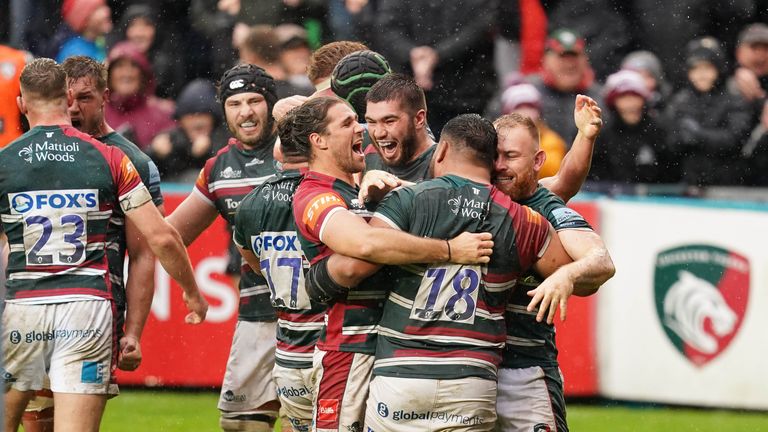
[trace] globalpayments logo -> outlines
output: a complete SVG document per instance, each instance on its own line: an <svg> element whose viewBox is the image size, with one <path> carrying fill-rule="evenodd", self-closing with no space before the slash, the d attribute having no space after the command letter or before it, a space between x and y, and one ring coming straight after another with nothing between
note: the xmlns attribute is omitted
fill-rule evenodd
<svg viewBox="0 0 768 432"><path fill-rule="evenodd" d="M739 330L748 304L750 287L750 263L746 257L736 252L710 245L693 244L672 248L661 252L657 255L654 279L656 311L666 335L678 351L696 366L702 366L717 357L728 347Z"/></svg>
<svg viewBox="0 0 768 432"><path fill-rule="evenodd" d="M36 161L42 161L65 162L70 163L75 162L75 153L80 151L78 143L65 144L46 141L42 143L33 143L21 149L18 154L24 161L31 164Z"/></svg>

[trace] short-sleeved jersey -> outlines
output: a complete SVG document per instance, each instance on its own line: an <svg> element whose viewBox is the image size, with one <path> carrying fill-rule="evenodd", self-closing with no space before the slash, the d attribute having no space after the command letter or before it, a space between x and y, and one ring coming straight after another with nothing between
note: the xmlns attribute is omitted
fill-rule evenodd
<svg viewBox="0 0 768 432"><path fill-rule="evenodd" d="M537 322L535 318L537 311L531 312L526 310L531 298L526 293L530 290L534 289L542 282L542 278L533 272L529 272L518 281L518 288L511 292L506 309L505 317L507 328L507 337L501 367L508 368L524 368L536 366L545 367L557 367L557 352L555 341L555 327L545 322ZM521 204L528 206L545 217L557 231L569 229L591 230L590 226L581 215L566 206L564 202L559 197L540 185L533 195L528 199L520 201Z"/></svg>
<svg viewBox="0 0 768 432"><path fill-rule="evenodd" d="M3 230L8 236L9 253L6 301L44 304L96 298L112 299L112 285L109 279L106 248L109 219L114 215L145 204L151 197L130 160L119 148L105 145L67 125L35 127L0 152L0 208Z"/></svg>
<svg viewBox="0 0 768 432"><path fill-rule="evenodd" d="M543 217L529 208L515 203L495 187L452 175L448 175L394 191L377 208L375 216L397 229L419 236L448 239L465 232L491 232L495 245L488 265L456 265L448 263L387 267L390 290L379 327L374 375L436 379L452 379L475 377L495 380L506 335L504 309L508 290L514 287L516 280L536 262L549 244L549 225Z"/></svg>
<svg viewBox="0 0 768 432"><path fill-rule="evenodd" d="M110 219L107 240L107 255L110 277L113 287L113 296L118 312L118 319L120 319L125 309L124 265L127 246L125 228L125 215L119 212L115 212ZM160 177L158 169L152 160L135 145L117 132L112 132L97 139L102 143L119 148L130 159L137 171L142 182L147 188L155 205L159 206L163 204L163 198L160 187Z"/></svg>
<svg viewBox="0 0 768 432"><path fill-rule="evenodd" d="M241 202L236 214L233 235L235 243L241 248L253 252L260 260L260 271L264 276L270 289L272 305L277 312L277 330L276 363L284 368L302 369L311 368L314 348L324 323L325 307L310 301L305 288L305 274L309 266L298 239L292 211L293 195L303 176L297 170L278 173L246 196Z"/></svg>
<svg viewBox="0 0 768 432"><path fill-rule="evenodd" d="M259 147L250 150L234 138L213 157L208 160L197 179L193 192L216 209L231 228L234 223L235 213L242 199L252 190L262 184L275 173L274 160L272 154L276 136ZM270 293L264 278L253 272L248 265L243 262L241 267L240 298L238 321L275 321L276 316L270 302Z"/></svg>
<svg viewBox="0 0 768 432"><path fill-rule="evenodd" d="M369 220L371 214L359 201L357 188L339 179L315 172L309 171L295 192L293 212L302 248L311 265L334 253L322 240L324 225L335 212L350 211ZM385 288L387 283L382 272L377 272L348 292L346 298L338 300L328 308L326 325L317 344L318 348L327 351L337 351L373 354L376 347L376 326L379 320L386 293Z"/></svg>
<svg viewBox="0 0 768 432"><path fill-rule="evenodd" d="M430 164L437 146L433 145L416 158L402 166L393 167L386 165L377 150L373 145L366 149L365 154L366 168L366 172L372 170L382 170L391 173L401 179L413 182L420 182L431 178L430 171Z"/></svg>

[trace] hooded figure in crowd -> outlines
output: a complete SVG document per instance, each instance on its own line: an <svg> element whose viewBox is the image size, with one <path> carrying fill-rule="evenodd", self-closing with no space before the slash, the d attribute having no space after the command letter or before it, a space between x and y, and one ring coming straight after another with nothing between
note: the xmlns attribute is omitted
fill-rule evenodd
<svg viewBox="0 0 768 432"><path fill-rule="evenodd" d="M621 184L652 183L675 181L677 176L667 164L668 154L665 143L666 133L659 120L649 108L651 93L647 88L645 79L640 73L630 70L623 70L609 76L603 90L607 109L605 125L602 130L600 140L596 143L589 178L596 181L608 181Z"/></svg>
<svg viewBox="0 0 768 432"><path fill-rule="evenodd" d="M686 87L677 92L670 100L666 113L670 126L669 146L680 161L683 181L690 186L721 185L739 185L744 184L743 172L740 168L741 146L750 130L750 111L741 99L728 93L724 86L726 66L724 53L718 41L710 36L691 41L688 45L686 61L688 82Z"/></svg>
<svg viewBox="0 0 768 432"><path fill-rule="evenodd" d="M157 165L163 179L174 181L193 180L208 159L216 153L228 140L229 132L221 124L222 116L220 104L216 101L216 90L212 82L205 79L196 79L186 85L177 99L174 117L178 125L170 130L159 134L153 141L148 153ZM185 179L185 173L193 176Z"/></svg>
<svg viewBox="0 0 768 432"><path fill-rule="evenodd" d="M108 59L108 86L110 90L109 102L104 109L107 122L116 130L127 137L143 150L147 148L158 133L174 126L173 112L174 106L173 102L155 97L155 76L148 60L132 42L120 42L110 52Z"/></svg>
<svg viewBox="0 0 768 432"><path fill-rule="evenodd" d="M157 96L164 98L176 98L186 82L185 56L179 54L178 48L158 24L158 14L150 5L140 4L135 4L129 6L124 12L113 33L109 38L110 46L126 40L132 42L149 61L156 78L157 88Z"/></svg>

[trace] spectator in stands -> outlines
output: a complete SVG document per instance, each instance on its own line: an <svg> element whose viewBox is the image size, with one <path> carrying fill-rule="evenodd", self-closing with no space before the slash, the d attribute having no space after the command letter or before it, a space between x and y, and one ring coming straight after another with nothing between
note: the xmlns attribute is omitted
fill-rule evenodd
<svg viewBox="0 0 768 432"><path fill-rule="evenodd" d="M388 59L394 71L414 76L415 80L425 91L429 106L429 123L435 131L440 131L447 121L459 114L471 112L477 113L482 112L497 86L494 68L494 38L498 0L437 1L433 0L417 0L406 2L399 0L379 0L376 13L377 39L374 48Z"/></svg>
<svg viewBox="0 0 768 432"><path fill-rule="evenodd" d="M540 109L541 103L541 93L532 85L527 82L509 86L501 95L502 114L518 113L531 118L538 126L540 147L546 153L546 159L539 173L539 178L554 176L558 171L563 158L566 152L566 145L562 137L548 127L541 117Z"/></svg>
<svg viewBox="0 0 768 432"><path fill-rule="evenodd" d="M600 139L595 146L590 177L593 180L627 184L669 182L677 180L668 163L669 158L665 143L667 134L660 122L647 107L651 95L647 88L646 80L640 73L630 70L623 70L609 76L603 90L607 109L605 125L602 130Z"/></svg>
<svg viewBox="0 0 768 432"><path fill-rule="evenodd" d="M228 139L228 131L221 124L222 117L220 104L216 100L216 89L210 81L203 79L196 79L185 86L176 102L176 107L174 116L177 121L177 126L156 136L153 141L148 153L156 163L163 179L175 181L193 180L208 158L214 155Z"/></svg>
<svg viewBox="0 0 768 432"><path fill-rule="evenodd" d="M753 124L757 123L757 120L762 112L764 103L768 94L768 25L761 23L756 23L748 26L740 33L735 53L735 57L738 65L733 75L727 82L728 89L730 93L741 96L752 107Z"/></svg>
<svg viewBox="0 0 768 432"><path fill-rule="evenodd" d="M250 28L249 32L239 49L240 62L253 64L261 67L274 78L278 97L280 99L296 95L310 96L315 89L309 85L305 71L304 76L307 82L302 86L292 84L288 79L288 73L281 59L281 43L273 27L266 25L258 25Z"/></svg>
<svg viewBox="0 0 768 432"><path fill-rule="evenodd" d="M624 13L625 4L631 2L612 0L543 0L546 9L550 29L567 28L571 29L586 41L586 53L596 74L598 80L602 82L607 76L618 69L622 56L628 52L632 41L632 35L629 29L629 24Z"/></svg>
<svg viewBox="0 0 768 432"><path fill-rule="evenodd" d="M657 56L649 51L636 51L627 55L623 60L621 64L621 69L634 71L640 73L644 79L645 85L649 93L646 102L646 106L649 111L654 111L658 113L662 113L672 92L672 86L666 81L661 63Z"/></svg>
<svg viewBox="0 0 768 432"><path fill-rule="evenodd" d="M157 13L151 6L143 4L132 4L125 10L111 39L112 44L125 40L132 42L150 62L157 81L157 96L164 98L174 98L178 95L186 80L186 61L184 55L179 55L179 49L173 46L171 40L166 38L162 30L157 24Z"/></svg>
<svg viewBox="0 0 768 432"><path fill-rule="evenodd" d="M585 42L583 38L571 30L565 29L558 29L551 34L546 43L541 75L533 78L532 82L542 95L541 114L544 121L570 145L578 132L573 121L572 107L577 94L584 94L596 100L601 106L600 87L595 83L593 70L585 53Z"/></svg>
<svg viewBox="0 0 768 432"><path fill-rule="evenodd" d="M754 128L742 150L742 155L744 158L744 166L747 173L747 180L749 185L760 186L764 187L768 186L768 101L763 103L763 108L758 125Z"/></svg>
<svg viewBox="0 0 768 432"><path fill-rule="evenodd" d="M135 45L126 41L117 44L110 52L108 60L108 85L111 92L108 103L105 108L105 114L107 121L112 127L138 145L141 149L146 149L157 134L162 131L173 127L175 123L172 117L174 106L172 101L161 99L155 96L155 77L148 60Z"/></svg>
<svg viewBox="0 0 768 432"><path fill-rule="evenodd" d="M281 24L275 28L275 33L280 45L279 50L281 62L288 75L288 80L298 86L306 86L310 84L307 73L312 53L307 37L307 32L300 26L293 24Z"/></svg>
<svg viewBox="0 0 768 432"><path fill-rule="evenodd" d="M724 86L725 56L717 40L711 37L704 37L690 42L687 47L688 86L675 94L670 101L667 110L667 116L670 122L670 147L681 160L683 180L689 185L698 186L717 184L744 184L744 171L738 168L741 150L750 126L750 114L748 108L740 98L727 93Z"/></svg>
<svg viewBox="0 0 768 432"><path fill-rule="evenodd" d="M59 63L63 62L66 58L77 55L83 55L93 58L98 61L104 61L106 57L106 52L104 36L112 30L111 10L104 0L64 0L62 7L62 19L73 32L69 37L65 39L59 49L56 59Z"/></svg>

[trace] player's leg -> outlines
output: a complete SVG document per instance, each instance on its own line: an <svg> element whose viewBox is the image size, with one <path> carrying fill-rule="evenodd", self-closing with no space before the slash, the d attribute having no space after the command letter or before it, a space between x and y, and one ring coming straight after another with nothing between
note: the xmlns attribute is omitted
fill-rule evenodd
<svg viewBox="0 0 768 432"><path fill-rule="evenodd" d="M272 375L274 366L276 322L256 322L238 321L235 331L223 382L218 407L221 413L220 426L225 431L260 431L271 432L280 408Z"/></svg>
<svg viewBox="0 0 768 432"><path fill-rule="evenodd" d="M50 365L49 376L55 404L54 421L56 431L80 431L85 432L98 431L107 398L113 392L112 375L115 368L118 349L113 330L115 310L111 301L77 301L52 305L55 309L53 338L54 344Z"/></svg>
<svg viewBox="0 0 768 432"><path fill-rule="evenodd" d="M53 394L50 389L50 382L46 377L44 388L35 392L34 397L30 400L22 417L22 423L25 432L53 432L54 428L54 407Z"/></svg>
<svg viewBox="0 0 768 432"><path fill-rule="evenodd" d="M16 431L21 422L22 415L30 399L34 397L35 391L42 389L47 361L50 351L50 342L45 340L43 335L47 334L52 327L50 305L22 305L11 303L6 303L2 318L3 368L3 378L5 382L5 389L4 406L5 412L4 427L6 431Z"/></svg>
<svg viewBox="0 0 768 432"><path fill-rule="evenodd" d="M315 353L314 364L316 380L314 384L315 400L313 415L316 432L362 431L364 422L366 402L373 364L374 357L370 355L333 351L324 351L317 349Z"/></svg>
<svg viewBox="0 0 768 432"><path fill-rule="evenodd" d="M314 394L312 388L311 376L312 368L301 369L293 368L287 368L276 364L273 372L273 376L277 390L278 397L280 401L284 423L287 421L294 432L307 432L311 429ZM283 424L284 431L286 425Z"/></svg>
<svg viewBox="0 0 768 432"><path fill-rule="evenodd" d="M54 398L56 409L54 415L54 423L56 426L56 432L98 432L107 399L107 394L78 394L54 392Z"/></svg>
<svg viewBox="0 0 768 432"><path fill-rule="evenodd" d="M548 373L542 367L530 367L532 368L499 369L497 406L498 420L496 430L504 432L523 432L566 431L562 381L557 377L552 376L552 372ZM562 418L562 422L557 420L558 416ZM555 372L558 368L552 368Z"/></svg>
<svg viewBox="0 0 768 432"><path fill-rule="evenodd" d="M34 396L34 391L21 391L11 388L5 392L4 403L5 418L4 421L4 430L7 432L16 432L21 422L21 418L25 408L30 399Z"/></svg>

